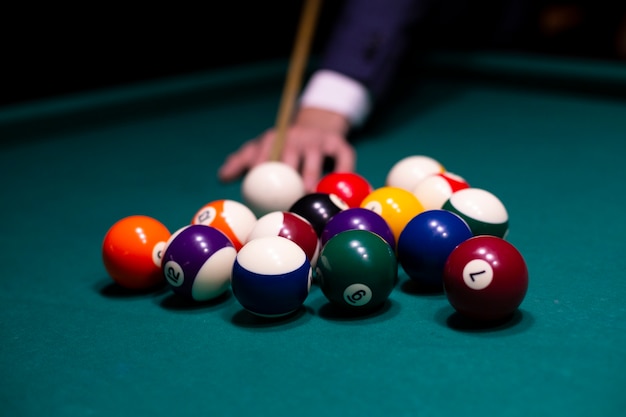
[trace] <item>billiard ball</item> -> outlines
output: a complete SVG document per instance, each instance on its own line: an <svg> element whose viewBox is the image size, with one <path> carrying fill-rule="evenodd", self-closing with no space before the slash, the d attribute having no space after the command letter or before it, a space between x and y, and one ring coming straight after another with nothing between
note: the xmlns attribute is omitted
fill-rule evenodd
<svg viewBox="0 0 626 417"><path fill-rule="evenodd" d="M443 276L444 291L450 304L462 315L468 318L480 321L497 321L506 319L514 313L522 302L526 294L528 286L528 272L527 265L519 250L510 243L499 237L486 235L471 238L460 244L453 250L445 264Z"/></svg>
<svg viewBox="0 0 626 417"><path fill-rule="evenodd" d="M509 218L507 210L499 198L492 193L483 189L470 187L465 189L460 190L452 194L442 207L444 209L459 215L467 222L474 235L490 235L505 238L508 232L509 226Z"/></svg>
<svg viewBox="0 0 626 417"><path fill-rule="evenodd" d="M310 222L319 237L328 221L336 214L350 207L340 198L334 194L316 192L306 194L300 198L290 207L288 211L300 215Z"/></svg>
<svg viewBox="0 0 626 417"><path fill-rule="evenodd" d="M395 250L396 246L395 238L390 227L383 217L371 210L359 207L354 208L349 208L334 215L328 222L324 228L320 238L320 242L323 247L334 235L347 230L367 230L377 234L381 237Z"/></svg>
<svg viewBox="0 0 626 417"><path fill-rule="evenodd" d="M443 205L451 196L455 192L470 187L469 183L462 177L450 172L443 172L430 175L418 182L412 192L423 205L425 210L437 209L441 209Z"/></svg>
<svg viewBox="0 0 626 417"><path fill-rule="evenodd" d="M105 235L102 246L102 259L107 272L114 282L125 288L136 290L148 289L165 283L161 271L161 259L165 245L171 235L166 226L154 218L143 215L132 215L119 220L111 226Z"/></svg>
<svg viewBox="0 0 626 417"><path fill-rule="evenodd" d="M311 224L304 218L294 213L279 211L275 211L267 214L258 219L248 236L247 241L268 236L280 236L293 241L301 247L304 251L312 265L315 265L319 251L319 239Z"/></svg>
<svg viewBox="0 0 626 417"><path fill-rule="evenodd" d="M166 244L165 252L162 261L162 270L166 280L173 292L193 301L205 301L217 298L228 290L234 261L237 251L226 235L212 226L199 224L185 226L174 233Z"/></svg>
<svg viewBox="0 0 626 417"><path fill-rule="evenodd" d="M206 204L198 210L192 219L191 224L200 224L212 226L224 233L232 242L236 250L239 250L247 238L255 224L257 219L252 210L245 205L235 200L223 199L212 201Z"/></svg>
<svg viewBox="0 0 626 417"><path fill-rule="evenodd" d="M388 300L397 279L397 261L395 253L389 244L378 235L370 231L357 229L344 231L334 236L322 247L316 270L319 285L324 295L332 305L357 312L364 312L381 307Z"/></svg>
<svg viewBox="0 0 626 417"><path fill-rule="evenodd" d="M472 237L472 233L466 222L457 215L445 210L426 210L409 221L400 235L397 253L399 263L410 278L423 288L442 289L443 285L442 279L444 266L448 257L454 248L464 241Z"/></svg>
<svg viewBox="0 0 626 417"><path fill-rule="evenodd" d="M290 166L282 162L274 161L269 161L260 164L252 168L245 176L242 183L242 196L245 203L258 217L273 211L287 211L290 206L306 193L303 180L300 174Z"/></svg>
<svg viewBox="0 0 626 417"><path fill-rule="evenodd" d="M418 199L411 192L399 187L388 186L384 186L376 189L365 198L361 203L361 207L372 210L382 216L391 228L397 243L400 234L405 226L411 219L424 210Z"/></svg>
<svg viewBox="0 0 626 417"><path fill-rule="evenodd" d="M434 158L424 155L412 155L401 159L395 163L389 171L386 178L385 186L398 187L412 192L418 182L432 174L445 172L445 169L441 163Z"/></svg>
<svg viewBox="0 0 626 417"><path fill-rule="evenodd" d="M297 311L303 304L309 294L312 278L312 269L305 253L294 241L278 236L267 236L251 240L245 244L237 254L233 268L231 285L234 296L246 310L258 316L273 317L281 317Z"/></svg>
<svg viewBox="0 0 626 417"><path fill-rule="evenodd" d="M322 177L316 186L315 192L318 192L337 195L351 208L359 207L362 200L374 189L366 178L354 172L331 172Z"/></svg>

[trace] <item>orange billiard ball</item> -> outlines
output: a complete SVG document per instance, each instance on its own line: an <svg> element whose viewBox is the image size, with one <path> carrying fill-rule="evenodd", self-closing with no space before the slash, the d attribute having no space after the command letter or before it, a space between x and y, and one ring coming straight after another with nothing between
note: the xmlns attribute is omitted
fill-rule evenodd
<svg viewBox="0 0 626 417"><path fill-rule="evenodd" d="M121 286L133 290L149 289L165 282L161 267L161 259L164 251L165 245L171 234L167 227L159 221L151 217L142 215L133 215L121 219L112 225L105 235L102 246L102 257L105 268L112 279Z"/></svg>
<svg viewBox="0 0 626 417"><path fill-rule="evenodd" d="M192 220L192 225L201 224L211 226L219 230L227 236L237 251L243 246L257 221L257 217L251 209L245 205L237 201L228 199L222 199L209 202L197 211Z"/></svg>

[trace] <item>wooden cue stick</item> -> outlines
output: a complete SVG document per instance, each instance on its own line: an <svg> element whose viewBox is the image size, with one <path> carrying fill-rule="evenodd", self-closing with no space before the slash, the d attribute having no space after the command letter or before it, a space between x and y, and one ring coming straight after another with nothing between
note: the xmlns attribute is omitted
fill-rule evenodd
<svg viewBox="0 0 626 417"><path fill-rule="evenodd" d="M307 62L311 43L313 36L320 7L322 0L306 0L301 13L299 28L290 60L287 74L280 103L275 126L276 134L270 153L270 160L276 161L280 159L286 138L286 133L292 117L295 106L296 99L300 89L303 75Z"/></svg>

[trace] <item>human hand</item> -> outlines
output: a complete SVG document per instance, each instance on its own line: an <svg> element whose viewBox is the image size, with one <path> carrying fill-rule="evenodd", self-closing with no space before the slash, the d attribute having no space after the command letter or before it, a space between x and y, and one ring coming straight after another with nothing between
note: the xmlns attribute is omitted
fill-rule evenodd
<svg viewBox="0 0 626 417"><path fill-rule="evenodd" d="M325 110L313 108L302 108L297 113L292 124L287 130L281 160L301 173L307 192L313 192L317 183L322 175L324 159L329 157L335 160L334 171L349 172L354 171L356 155L354 149L348 142L346 138L349 128L349 122L343 115ZM247 170L261 163L269 160L272 144L276 137L276 129L270 129L257 138L247 141L236 151L228 156L218 172L218 177L223 181L231 181L239 177Z"/></svg>

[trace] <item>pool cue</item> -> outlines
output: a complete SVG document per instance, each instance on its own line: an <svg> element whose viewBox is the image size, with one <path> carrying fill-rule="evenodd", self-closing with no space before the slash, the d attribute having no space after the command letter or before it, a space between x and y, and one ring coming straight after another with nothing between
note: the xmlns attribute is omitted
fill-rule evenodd
<svg viewBox="0 0 626 417"><path fill-rule="evenodd" d="M285 143L287 130L292 118L297 96L301 87L302 78L308 59L310 47L313 37L320 7L322 0L305 0L300 19L299 28L290 60L287 74L280 103L275 126L276 134L270 153L270 160L276 161L280 160L281 154Z"/></svg>

